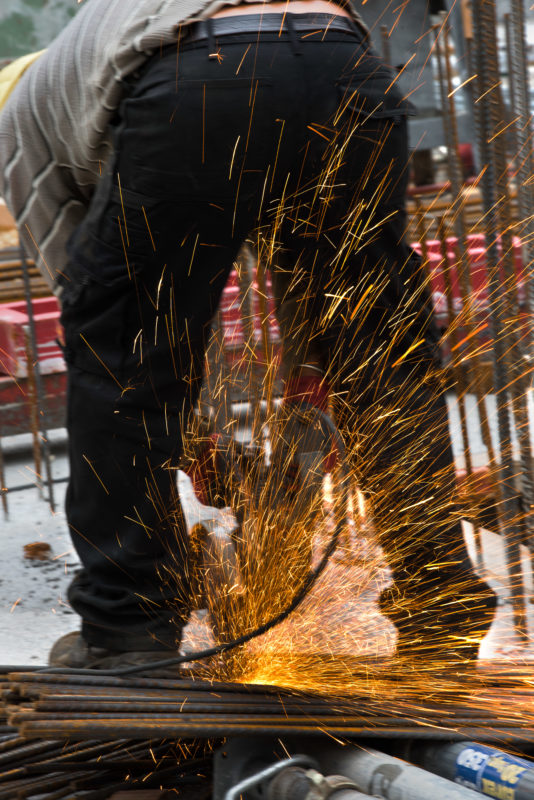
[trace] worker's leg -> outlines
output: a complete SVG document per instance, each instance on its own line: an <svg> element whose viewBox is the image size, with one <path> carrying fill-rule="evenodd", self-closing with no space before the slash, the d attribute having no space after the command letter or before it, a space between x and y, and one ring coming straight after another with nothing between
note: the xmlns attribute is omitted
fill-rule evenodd
<svg viewBox="0 0 534 800"><path fill-rule="evenodd" d="M182 239L173 253L163 245L157 255L143 263L131 258L131 277L99 280L113 248L99 241L88 259L83 245L74 244L70 273L75 287L65 289L63 312L69 365L68 420L71 472L67 502L68 523L84 569L70 587L69 600L82 619L84 639L96 646L128 650L173 646L188 615L187 542L176 490L176 473L181 451L181 423L196 397L201 376L203 350L210 320L237 248L227 240L216 249L208 249L188 276L196 236L207 229L195 224L183 203L173 202L172 211L192 226L180 228L174 217L160 220ZM224 240L215 220L207 211L202 219L220 243ZM127 155L123 156L122 180L127 181ZM135 246L137 233L129 226L130 242ZM117 265L125 262L117 251ZM154 224L153 236L157 235L159 224ZM124 213L134 215L133 205Z"/></svg>
<svg viewBox="0 0 534 800"><path fill-rule="evenodd" d="M152 62L121 111L122 121L115 134L113 167L97 189L88 217L71 241L69 270L64 281L63 312L69 368L69 427L71 472L67 503L68 523L84 569L72 584L68 597L83 621L83 638L94 646L119 650L144 650L175 645L188 614L187 542L176 491L176 470L181 450L180 427L196 397L201 379L203 354L210 322L241 241L255 223L266 165L263 140L249 118L250 81L231 83L247 45L241 47L223 84L212 86L209 78L218 65L209 60L207 45L180 54L181 80L176 89L176 51ZM230 177L232 153L237 138L245 139L250 134L247 162L252 172L243 176L243 157L233 157L235 172ZM256 91L257 106L265 105L261 84Z"/></svg>
<svg viewBox="0 0 534 800"><path fill-rule="evenodd" d="M458 642L460 652L472 657L493 616L495 596L475 574L465 547L459 516L454 504L455 479L444 393L438 377L438 345L419 261L405 244L404 196L407 182L407 148L406 121L399 95L390 86L392 78L370 54L367 62L355 59L338 82L337 107L328 117L320 113L329 103L317 90L314 128L329 141L313 140L307 156L321 165L321 190L299 191L285 215L293 224L284 226L283 241L298 270L309 272L305 301L309 312L309 339L322 350L328 380L333 388L338 419L345 437L357 479L369 498L380 540L393 572L394 588L382 595L381 607L395 622L401 634L399 644L407 650L413 640L435 651L453 649Z"/></svg>

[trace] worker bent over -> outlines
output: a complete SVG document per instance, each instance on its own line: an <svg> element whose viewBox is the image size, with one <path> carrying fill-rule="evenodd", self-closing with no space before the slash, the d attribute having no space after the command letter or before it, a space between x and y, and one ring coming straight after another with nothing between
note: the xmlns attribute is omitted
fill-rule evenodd
<svg viewBox="0 0 534 800"><path fill-rule="evenodd" d="M82 619L81 632L55 649L54 664L103 667L160 657L177 648L190 608L187 534L177 504L176 471L181 453L181 423L197 399L210 324L240 245L251 235L272 271L291 272L291 296L326 373L339 423L358 483L372 504L374 522L393 575L393 585L381 594L380 607L398 628L398 654L459 661L476 659L478 644L490 626L495 602L493 592L473 573L453 499L455 479L444 394L437 378L437 340L418 260L404 240L408 108L386 67L373 51L366 30L349 6L322 0L238 4L221 0L89 0L48 50L25 73L0 116L1 189L30 250L60 295L66 340L70 477L67 499L67 520L83 569L70 586L69 601Z"/></svg>

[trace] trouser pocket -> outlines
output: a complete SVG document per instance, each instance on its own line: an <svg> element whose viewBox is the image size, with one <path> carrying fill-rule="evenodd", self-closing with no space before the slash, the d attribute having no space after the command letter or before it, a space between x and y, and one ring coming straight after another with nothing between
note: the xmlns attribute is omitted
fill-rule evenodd
<svg viewBox="0 0 534 800"><path fill-rule="evenodd" d="M120 376L124 369L127 356L132 350L131 312L132 292L132 283L126 278L120 278L105 285L96 282L86 275L81 278L75 277L63 282L61 322L65 333L65 357L68 363L88 372L106 375L120 381Z"/></svg>

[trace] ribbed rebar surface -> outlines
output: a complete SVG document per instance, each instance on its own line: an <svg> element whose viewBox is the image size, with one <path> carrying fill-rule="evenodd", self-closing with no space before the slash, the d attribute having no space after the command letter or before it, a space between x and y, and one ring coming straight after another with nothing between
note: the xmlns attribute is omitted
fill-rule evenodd
<svg viewBox="0 0 534 800"><path fill-rule="evenodd" d="M294 689L189 679L122 678L44 673L23 668L0 674L0 682L5 716L0 726L0 800L38 795L49 800L80 797L96 800L111 796L110 787L143 787L181 785L194 787L195 797L210 796L211 747L224 737L236 735L321 736L367 740L383 738L460 741L468 739L496 743L530 751L534 742L534 687L529 667L510 669L489 666L473 672L443 674L430 680L408 673L393 675L385 669L368 671L358 696L334 697L305 694Z"/></svg>

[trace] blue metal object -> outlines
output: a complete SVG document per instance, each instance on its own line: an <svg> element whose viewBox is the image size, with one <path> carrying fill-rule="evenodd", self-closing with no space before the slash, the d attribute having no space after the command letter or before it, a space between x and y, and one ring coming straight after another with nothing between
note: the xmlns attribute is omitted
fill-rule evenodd
<svg viewBox="0 0 534 800"><path fill-rule="evenodd" d="M487 796L503 800L534 800L534 762L476 742L460 742L453 744L443 745L437 744L425 746L414 745L410 750L409 757L422 767L439 775Z"/></svg>

